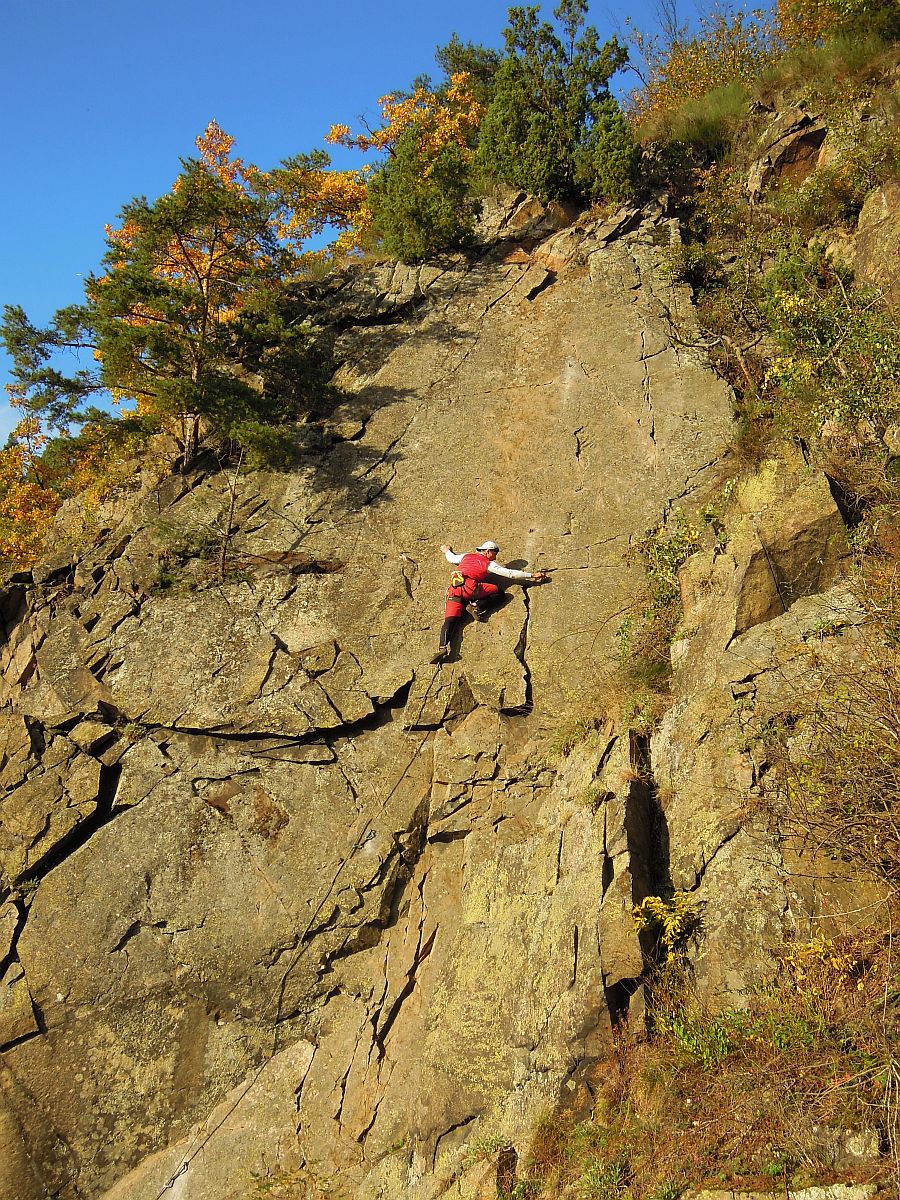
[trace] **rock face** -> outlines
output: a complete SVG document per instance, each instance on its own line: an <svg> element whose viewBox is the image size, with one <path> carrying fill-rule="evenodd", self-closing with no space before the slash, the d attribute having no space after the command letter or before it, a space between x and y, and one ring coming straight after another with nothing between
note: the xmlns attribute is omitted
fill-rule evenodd
<svg viewBox="0 0 900 1200"><path fill-rule="evenodd" d="M900 251L900 182L889 181L872 192L866 200L861 211L856 232L854 265L858 281L882 291L888 303L895 307L900 303L900 269L897 264Z"/></svg>
<svg viewBox="0 0 900 1200"><path fill-rule="evenodd" d="M776 114L759 136L754 152L754 160L747 177L747 192L752 201L758 200L764 189L774 180L800 183L815 169L827 134L827 128L818 118L801 107L787 109Z"/></svg>
<svg viewBox="0 0 900 1200"><path fill-rule="evenodd" d="M627 212L603 224L586 217L549 235L529 210L505 226L533 231L529 243L499 242L474 262L378 267L297 295L298 313L317 307L332 348L339 403L323 404L320 451L294 472L229 475L209 468L144 489L114 510L94 547L10 582L3 596L0 850L5 902L0 910L2 1200L37 1197L208 1200L245 1194L254 1179L291 1186L293 1194L392 1198L477 1195L492 1171L465 1149L496 1135L522 1147L536 1115L560 1102L591 1104L583 1068L608 1040L613 1020L640 1013L643 956L630 908L669 880L704 897L709 931L697 972L710 997L733 1002L768 961L769 949L810 912L810 899L791 892L774 842L762 876L750 872L760 846L739 811L756 784L754 753L732 749L743 695L774 696L785 657L827 613L849 634L862 620L852 596L832 588L842 552L842 522L823 478L799 472L738 503L729 552L691 561L675 706L651 746L604 723L596 680L616 657L616 630L641 587L628 544L677 506L693 504L721 482L731 423L730 394L688 342L693 320L688 293L663 283L658 263L678 229L662 216ZM467 626L453 663L431 668L447 571L437 544L468 548L489 535L503 541L503 559L555 570L547 587L511 590L487 624ZM225 574L199 550L226 523L233 487L237 500ZM160 570L176 532L199 547L174 580ZM735 928L734 892L769 895L752 924ZM650 764L667 791L663 807L647 778ZM581 731L568 754L556 748L567 728Z"/></svg>

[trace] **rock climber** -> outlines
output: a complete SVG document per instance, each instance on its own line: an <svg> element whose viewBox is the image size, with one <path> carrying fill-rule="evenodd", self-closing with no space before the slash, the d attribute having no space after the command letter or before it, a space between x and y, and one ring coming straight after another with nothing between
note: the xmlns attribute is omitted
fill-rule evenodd
<svg viewBox="0 0 900 1200"><path fill-rule="evenodd" d="M487 580L489 575L520 583L542 583L550 579L547 571L529 572L504 566L496 562L500 547L493 540L486 540L479 545L476 551L465 554L456 554L450 545L442 544L440 548L448 562L456 566L447 591L444 619L441 631L439 649L431 661L436 666L449 658L451 636L461 619L468 603L476 620L484 622L494 600L501 594L501 587Z"/></svg>

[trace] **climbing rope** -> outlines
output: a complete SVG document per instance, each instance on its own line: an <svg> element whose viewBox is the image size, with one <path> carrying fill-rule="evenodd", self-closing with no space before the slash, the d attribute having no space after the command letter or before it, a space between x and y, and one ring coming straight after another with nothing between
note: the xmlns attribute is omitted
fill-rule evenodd
<svg viewBox="0 0 900 1200"><path fill-rule="evenodd" d="M376 812L365 820L360 830L351 837L349 852L341 860L323 896L299 937L297 945L281 978L276 994L260 1015L258 1023L262 1027L267 1016L274 1011L274 1029L273 1055L277 1046L278 1026L287 981L309 943L306 940L314 924L332 895L340 877L355 853L374 836L373 823L383 813L389 802L407 776L429 737L431 730L426 730L416 746L411 757L393 785L383 798ZM271 1060L267 1059L256 1068L246 1086L228 1107L218 1122L212 1127L207 1129L202 1138L188 1149L176 1170L155 1195L154 1200L163 1200L165 1193L171 1190L179 1178L186 1174L192 1161L205 1147L213 1136L225 1123L258 1081L265 1068ZM425 691L415 720L407 727L414 730L419 724L433 686L440 672L438 666ZM249 1052L244 1052L244 1062L249 1058ZM349 933L342 944L349 940Z"/></svg>

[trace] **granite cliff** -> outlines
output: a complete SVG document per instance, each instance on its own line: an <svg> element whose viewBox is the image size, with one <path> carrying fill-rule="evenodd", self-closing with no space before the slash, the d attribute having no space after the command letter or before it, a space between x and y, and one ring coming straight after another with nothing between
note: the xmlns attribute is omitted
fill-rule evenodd
<svg viewBox="0 0 900 1200"><path fill-rule="evenodd" d="M680 229L661 207L570 221L521 198L497 215L480 255L419 267L377 265L296 289L297 315L316 321L332 362L336 400L315 422L316 445L292 472L221 470L207 454L186 475L148 471L101 513L101 530L90 549L68 550L7 582L2 598L0 1010L0 1194L4 1199L223 1200L290 1180L294 1195L384 1198L476 1195L511 1178L536 1116L559 1105L590 1112L594 1063L623 1019L640 1026L645 952L631 910L644 897L673 887L696 895L705 916L693 957L698 988L709 1004L735 1003L770 970L775 947L833 904L842 884L805 886L767 820L753 809L767 750L746 731L794 689L814 633L842 653L865 617L840 577L845 525L826 478L802 461L773 463L733 490L726 543L693 556L684 574L685 619L674 647L673 704L652 737L603 718L602 690L618 656L616 633L642 585L633 542L677 508L693 509L731 478L732 397L696 343L690 292L660 268ZM467 547L489 536L502 543L502 559L553 570L549 585L511 591L487 624L467 626L455 662L432 668L446 572L438 543ZM494 1139L507 1148L488 1162L466 1151ZM225 570L208 544L227 535Z"/></svg>

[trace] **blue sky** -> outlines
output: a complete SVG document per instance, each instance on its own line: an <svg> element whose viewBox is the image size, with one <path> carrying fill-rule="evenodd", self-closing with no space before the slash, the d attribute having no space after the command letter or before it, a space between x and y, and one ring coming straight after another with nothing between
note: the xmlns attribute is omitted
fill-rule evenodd
<svg viewBox="0 0 900 1200"><path fill-rule="evenodd" d="M407 85L417 73L434 70L433 49L457 31L462 39L500 46L508 6L506 0L457 0L447 5L418 0L343 1L257 0L0 0L3 35L0 63L5 93L0 115L0 145L6 185L0 191L0 303L21 303L36 324L46 323L57 308L81 300L81 276L97 267L104 250L104 227L133 195L157 196L170 188L182 158L194 152L193 140L213 118L236 139L236 153L266 169L287 156L320 146L329 125L375 114L378 95ZM628 13L645 29L651 24L656 0L594 0L589 17L604 37L619 29ZM0 445L15 420L0 394ZM8 382L8 360L0 353L0 383Z"/></svg>

